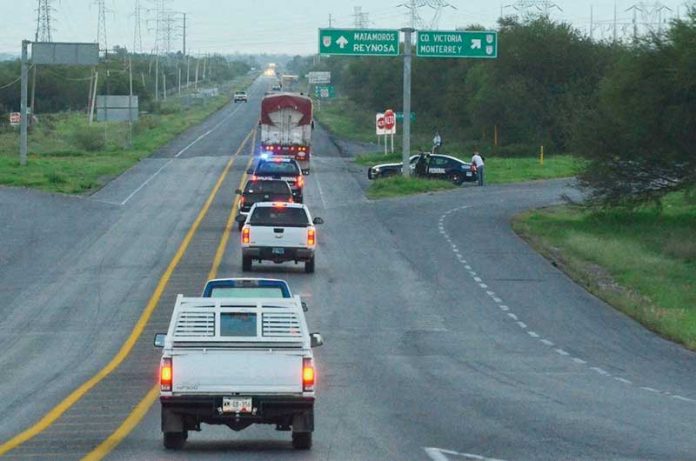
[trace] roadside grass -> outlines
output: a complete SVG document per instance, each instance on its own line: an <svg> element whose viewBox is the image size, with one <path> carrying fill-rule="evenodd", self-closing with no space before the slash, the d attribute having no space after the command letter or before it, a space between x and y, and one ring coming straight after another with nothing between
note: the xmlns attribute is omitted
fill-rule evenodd
<svg viewBox="0 0 696 461"><path fill-rule="evenodd" d="M544 255L555 262L573 278L598 296L652 330L692 349L696 349L696 202L690 201L682 194L672 194L664 200L661 212L654 207L645 207L636 211L616 210L598 212L569 206L564 206L532 211L516 217L513 223L514 229Z"/></svg>
<svg viewBox="0 0 696 461"><path fill-rule="evenodd" d="M376 138L374 124L374 114L366 110L359 107L349 99L343 98L336 98L335 100L323 101L319 105L315 105L314 115L321 124L326 127L335 135L343 139L364 142L375 142Z"/></svg>
<svg viewBox="0 0 696 461"><path fill-rule="evenodd" d="M29 187L51 192L78 194L93 192L134 165L189 128L203 121L210 115L223 107L231 100L232 88L251 83L251 78L246 76L229 85L230 89L200 105L185 106L180 98L171 97L162 107L160 114L143 114L134 126L132 149L128 147L128 123L88 123L85 114L76 112L42 115L39 122L29 135L29 153L26 167L20 167L18 154L19 136L16 129L0 132L0 184L19 187Z"/></svg>
<svg viewBox="0 0 696 461"><path fill-rule="evenodd" d="M377 199L431 192L453 189L459 186L447 181L417 178L405 178L401 176L395 176L374 181L370 186L367 192L368 199Z"/></svg>

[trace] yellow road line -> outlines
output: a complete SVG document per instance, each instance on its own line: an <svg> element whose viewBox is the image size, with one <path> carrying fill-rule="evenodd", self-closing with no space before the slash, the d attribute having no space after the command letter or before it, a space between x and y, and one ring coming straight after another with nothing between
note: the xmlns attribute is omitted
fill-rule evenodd
<svg viewBox="0 0 696 461"><path fill-rule="evenodd" d="M224 180L231 168L237 156L252 134L251 130L244 139L239 148L227 163L225 168L198 215L158 283L144 310L130 334L118 352L107 365L91 378L82 384L32 426L0 445L0 456L16 448L42 432L51 425L95 386L117 368L127 357L142 333L159 301L174 271L184 254L208 211Z"/></svg>
<svg viewBox="0 0 696 461"><path fill-rule="evenodd" d="M227 221L221 240L216 252L211 269L208 275L208 280L216 278L219 267L220 266L232 231L235 224L235 220L240 201L239 195L235 200ZM246 166L240 182L240 189L243 189L247 176L247 172L254 158L253 153L256 137L256 131L254 131L254 135L252 145L250 158Z"/></svg>
<svg viewBox="0 0 696 461"><path fill-rule="evenodd" d="M159 396L160 388L159 383L150 389L144 398L140 401L123 422L108 438L82 459L84 461L94 461L101 460L117 446L139 423Z"/></svg>
<svg viewBox="0 0 696 461"><path fill-rule="evenodd" d="M126 418L120 426L105 440L92 451L85 456L81 461L98 461L104 458L120 444L140 422L144 417L150 408L156 401L159 395L159 383L151 388L146 395ZM236 197L234 201L229 215L208 276L209 280L215 278L225 252L235 221L236 216L240 201L240 197ZM244 186L247 176L247 171L254 158L254 152L256 136L256 130L254 130L253 140L251 144L251 155L244 172L240 181L240 188Z"/></svg>

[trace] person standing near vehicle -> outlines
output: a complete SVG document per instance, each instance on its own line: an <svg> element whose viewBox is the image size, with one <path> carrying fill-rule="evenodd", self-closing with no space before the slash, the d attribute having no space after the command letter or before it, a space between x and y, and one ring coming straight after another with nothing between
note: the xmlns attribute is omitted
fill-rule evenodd
<svg viewBox="0 0 696 461"><path fill-rule="evenodd" d="M427 169L427 158L424 152L420 152L418 159L415 166L415 176L418 177L425 177Z"/></svg>
<svg viewBox="0 0 696 461"><path fill-rule="evenodd" d="M479 186L484 186L484 166L485 166L483 158L476 148L474 151L474 155L472 156L471 163L476 166L478 181Z"/></svg>
<svg viewBox="0 0 696 461"><path fill-rule="evenodd" d="M440 149L442 145L442 138L438 130L437 129L434 137L433 140L433 153L440 153Z"/></svg>

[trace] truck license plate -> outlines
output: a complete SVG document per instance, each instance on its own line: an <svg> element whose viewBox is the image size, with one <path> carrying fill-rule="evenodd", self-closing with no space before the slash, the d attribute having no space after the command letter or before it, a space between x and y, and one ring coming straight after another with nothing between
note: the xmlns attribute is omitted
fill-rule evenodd
<svg viewBox="0 0 696 461"><path fill-rule="evenodd" d="M285 248L273 248L272 251L273 254L279 255L283 255L285 252Z"/></svg>
<svg viewBox="0 0 696 461"><path fill-rule="evenodd" d="M252 398L243 398L223 397L223 401L222 408L224 413L252 413Z"/></svg>

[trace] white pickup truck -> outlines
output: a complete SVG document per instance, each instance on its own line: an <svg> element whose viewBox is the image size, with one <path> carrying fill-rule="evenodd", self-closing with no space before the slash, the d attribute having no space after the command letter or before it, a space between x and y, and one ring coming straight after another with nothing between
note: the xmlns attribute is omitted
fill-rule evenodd
<svg viewBox="0 0 696 461"><path fill-rule="evenodd" d="M253 205L247 217L239 215L236 220L243 225L241 230L242 264L242 271L251 271L253 260L263 261L268 260L278 263L289 261L299 262L304 260L304 268L306 273L313 273L315 268L315 253L317 238L315 225L324 223L320 217L312 219L308 209L305 205L296 203L272 202L261 202Z"/></svg>
<svg viewBox="0 0 696 461"><path fill-rule="evenodd" d="M163 348L160 370L161 427L165 449L183 449L190 430L201 431L201 423L224 425L238 432L252 424L275 424L277 430L292 431L292 446L297 449L311 449L314 424L315 372L312 348L324 342L318 333L309 334L300 298L188 298L178 295L167 334L156 334L155 346Z"/></svg>

